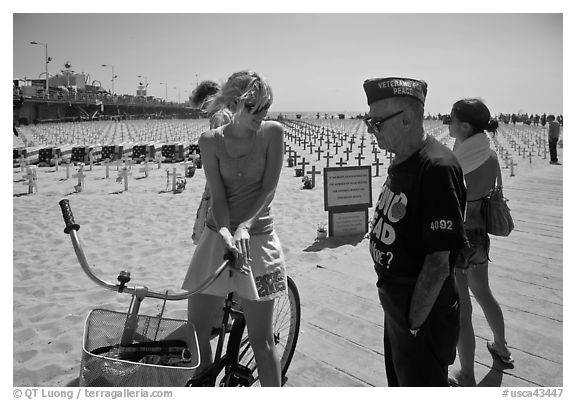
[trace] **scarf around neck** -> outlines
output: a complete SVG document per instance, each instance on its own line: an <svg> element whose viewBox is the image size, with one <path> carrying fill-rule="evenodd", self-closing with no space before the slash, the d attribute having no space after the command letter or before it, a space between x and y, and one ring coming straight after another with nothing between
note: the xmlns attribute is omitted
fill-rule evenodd
<svg viewBox="0 0 576 400"><path fill-rule="evenodd" d="M490 148L490 141L485 133L479 133L470 137L464 141L457 140L454 145L453 151L462 168L464 175L465 175L481 166L490 156L492 151Z"/></svg>

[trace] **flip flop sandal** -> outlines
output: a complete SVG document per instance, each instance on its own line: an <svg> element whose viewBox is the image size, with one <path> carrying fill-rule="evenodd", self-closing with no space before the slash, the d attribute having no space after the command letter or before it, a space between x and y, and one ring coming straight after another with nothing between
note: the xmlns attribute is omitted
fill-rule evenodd
<svg viewBox="0 0 576 400"><path fill-rule="evenodd" d="M448 378L448 382L450 387L460 387L460 385L456 378L453 378L455 377L449 375Z"/></svg>
<svg viewBox="0 0 576 400"><path fill-rule="evenodd" d="M512 356L504 356L499 353L495 348L493 342L487 342L486 346L488 350L494 358L498 360L503 364L507 366L514 366L514 360Z"/></svg>
<svg viewBox="0 0 576 400"><path fill-rule="evenodd" d="M475 381L474 383L473 381L473 385L464 385L454 376L450 374L448 376L448 382L450 387L460 387L471 386L473 387L477 386Z"/></svg>

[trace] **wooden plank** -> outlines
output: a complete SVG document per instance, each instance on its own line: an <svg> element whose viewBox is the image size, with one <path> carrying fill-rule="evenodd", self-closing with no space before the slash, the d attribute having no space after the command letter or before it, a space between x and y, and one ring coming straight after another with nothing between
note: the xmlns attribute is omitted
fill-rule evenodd
<svg viewBox="0 0 576 400"><path fill-rule="evenodd" d="M552 170L543 168L533 170L529 175L505 179L505 192L510 201L518 228L507 238L492 238L490 274L491 288L503 310L508 342L516 362L514 369L506 369L494 360L486 348L486 341L494 339L481 309L474 298L473 321L476 336L475 373L479 386L507 386L512 387L563 386L563 251L562 178L561 169ZM314 250L323 253L320 265L308 265L305 269L295 268L299 275L297 282L302 298L303 332L291 375L302 372L312 376L305 384L325 386L320 379L309 367L313 361L323 366L322 373L331 373L340 380L343 375L351 379L341 385L386 385L382 346L382 329L383 313L379 303L375 285L376 277L368 251L368 241L364 240L343 252L337 250L345 244L336 243ZM328 377L323 377L324 382L334 382ZM451 369L459 367L457 361Z"/></svg>

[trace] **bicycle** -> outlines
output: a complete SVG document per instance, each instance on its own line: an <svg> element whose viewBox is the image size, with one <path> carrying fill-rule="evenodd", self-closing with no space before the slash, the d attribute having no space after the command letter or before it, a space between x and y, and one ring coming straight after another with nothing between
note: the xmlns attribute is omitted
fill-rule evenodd
<svg viewBox="0 0 576 400"><path fill-rule="evenodd" d="M68 199L59 201L65 223L64 232L70 236L77 258L83 270L92 281L108 290L131 295L132 299L126 313L102 309L93 309L87 317L84 329L83 348L79 382L80 386L216 386L251 386L257 383L259 378L253 352L249 342L242 310L238 305L232 292L225 299L221 324L212 330L212 339L217 339L214 361L202 374L192 376L199 364L199 352L197 342L195 348L190 348L191 344L181 340L167 339L174 330L187 326L195 337L194 327L185 320L163 318L167 301L184 300L204 290L225 271L232 273L244 273L234 266L232 253L226 254L221 266L194 290L175 293L152 291L145 286L127 285L131 278L129 271L120 271L117 284L100 279L89 266L77 233L80 227L75 222ZM299 333L301 311L299 294L293 279L287 278L287 295L275 300L273 324L274 339L280 355L282 386L287 382L287 371L293 357ZM163 300L162 310L158 316L143 315L138 312L145 297Z"/></svg>

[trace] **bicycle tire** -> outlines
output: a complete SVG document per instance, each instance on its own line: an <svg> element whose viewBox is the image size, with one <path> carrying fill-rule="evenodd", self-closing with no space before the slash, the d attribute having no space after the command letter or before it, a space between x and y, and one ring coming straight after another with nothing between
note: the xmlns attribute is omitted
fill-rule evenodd
<svg viewBox="0 0 576 400"><path fill-rule="evenodd" d="M281 377L283 384L286 380L286 374L294 354L299 334L301 314L300 296L295 283L290 277L287 277L287 294L275 300L274 309L273 325L274 337L280 358L281 372ZM236 318L232 327L227 347L227 355L237 356L238 364L249 369L252 373L253 380L252 385L259 380L253 351L250 345L244 317Z"/></svg>

